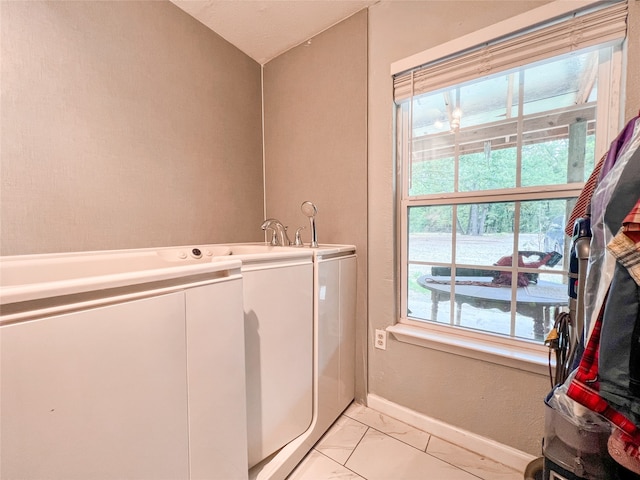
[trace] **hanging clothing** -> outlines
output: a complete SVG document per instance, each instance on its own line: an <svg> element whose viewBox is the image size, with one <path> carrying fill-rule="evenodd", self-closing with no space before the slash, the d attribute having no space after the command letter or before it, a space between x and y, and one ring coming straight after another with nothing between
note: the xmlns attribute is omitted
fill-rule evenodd
<svg viewBox="0 0 640 480"><path fill-rule="evenodd" d="M600 177L591 199L592 235L585 299L585 308L591 329L586 348L574 377L569 384L567 394L570 398L607 418L616 428L608 444L613 459L639 473L640 463L640 124L637 116L631 121L612 145L612 154L604 160Z"/></svg>
<svg viewBox="0 0 640 480"><path fill-rule="evenodd" d="M640 445L640 430L635 423L614 408L600 395L599 370L599 348L604 309L603 307L595 322L579 366L574 377L568 386L567 395L580 404L608 419L611 423L622 431L638 445Z"/></svg>
<svg viewBox="0 0 640 480"><path fill-rule="evenodd" d="M632 272L636 272L635 262L637 261L636 244L628 235L636 236L634 222L639 208L640 192L640 148L631 154L621 170L619 179L604 210L604 226L610 231L619 231L606 248L616 260L611 283L611 291L605 307L600 348L600 367L601 393L609 402L632 419L636 424L640 426L640 399L632 394L630 388L631 370L638 370L637 364L631 365L632 343L633 332L640 330L640 326L636 329L640 307L640 286L634 279Z"/></svg>
<svg viewBox="0 0 640 480"><path fill-rule="evenodd" d="M633 279L626 268L619 263L617 263L604 311L601 330L599 349L599 363L598 367L600 384L600 395L611 405L626 416L637 425L640 425L640 397L633 394L631 386L631 375L632 351L638 351L632 345L633 334L639 320L640 292L640 286ZM637 375L637 365L632 368Z"/></svg>
<svg viewBox="0 0 640 480"><path fill-rule="evenodd" d="M624 467L635 473L640 473L640 444L640 429L635 422L612 406L601 394L601 388L599 370L601 329L603 322L604 307L594 323L594 327L575 375L568 387L567 394L570 398L607 419L616 427L608 439L608 448L611 458ZM610 290L606 296L605 303L608 301Z"/></svg>
<svg viewBox="0 0 640 480"><path fill-rule="evenodd" d="M585 322L588 332L593 328L593 323L603 304L604 296L612 279L615 266L615 258L607 253L606 247L618 230L625 216L636 202L640 188L640 154L637 150L640 146L640 124L639 117L634 117L613 144L612 149L618 155L612 159L608 155L602 168L601 175L591 198L591 223L592 237L590 245L590 253L584 300Z"/></svg>
<svg viewBox="0 0 640 480"><path fill-rule="evenodd" d="M603 387L603 394L609 393L613 396L609 400L621 406L623 410L627 408L636 418L636 424L640 425L640 199L624 220L622 228L608 247L618 262L614 279L616 287L612 281L612 291L620 290L617 294L620 300L619 305L612 309L619 311L611 313L606 329L608 333L604 334L601 343L603 358L601 369L605 375L601 377L606 383ZM615 395L632 393L628 399L615 400ZM622 355L625 351L629 352L628 362ZM608 315L605 311L605 323ZM607 303L613 304L613 299ZM625 386L629 387L625 393Z"/></svg>
<svg viewBox="0 0 640 480"><path fill-rule="evenodd" d="M618 260L613 278L574 379L570 383L567 394L572 399L605 417L616 427L609 440L608 447L611 457L616 461L633 472L640 473L640 198L625 219L622 228L608 247Z"/></svg>
<svg viewBox="0 0 640 480"><path fill-rule="evenodd" d="M639 117L635 117L629 121L611 144L607 153L601 172L601 178L605 176L613 167L623 150L631 141L635 133L635 127Z"/></svg>

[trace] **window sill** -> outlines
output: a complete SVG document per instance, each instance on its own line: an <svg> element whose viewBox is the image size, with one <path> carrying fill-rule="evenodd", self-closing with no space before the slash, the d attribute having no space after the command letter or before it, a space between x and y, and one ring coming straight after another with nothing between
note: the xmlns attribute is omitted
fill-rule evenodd
<svg viewBox="0 0 640 480"><path fill-rule="evenodd" d="M467 331L454 329L437 325L417 326L401 323L386 327L387 332L391 333L397 341L441 351L496 364L518 369L545 376L549 376L549 364L548 349L542 346L525 342L504 340L498 338L494 340L489 336ZM552 356L552 368L556 367Z"/></svg>

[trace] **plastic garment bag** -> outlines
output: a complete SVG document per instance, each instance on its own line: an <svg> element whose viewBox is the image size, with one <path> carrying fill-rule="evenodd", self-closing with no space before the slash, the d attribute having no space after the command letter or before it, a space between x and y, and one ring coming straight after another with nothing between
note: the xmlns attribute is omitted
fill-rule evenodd
<svg viewBox="0 0 640 480"><path fill-rule="evenodd" d="M640 122L636 116L629 124L627 128L632 128L632 133L629 139L617 153L617 157L612 167L607 171L603 171L603 175L593 193L591 200L591 221L592 237L590 247L590 255L585 290L585 307L586 331L591 332L593 325L602 305L615 268L616 260L606 249L606 245L611 241L621 225L622 220L637 201L637 192L640 192L640 156L635 154L640 146ZM635 197L625 198L626 191L636 191Z"/></svg>

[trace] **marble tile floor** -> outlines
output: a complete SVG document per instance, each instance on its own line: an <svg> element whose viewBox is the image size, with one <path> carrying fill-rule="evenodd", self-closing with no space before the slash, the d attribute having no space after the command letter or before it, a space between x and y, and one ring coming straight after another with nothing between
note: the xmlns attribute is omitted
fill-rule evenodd
<svg viewBox="0 0 640 480"><path fill-rule="evenodd" d="M524 474L438 438L364 406L353 403L318 442L286 480L468 480L522 480Z"/></svg>

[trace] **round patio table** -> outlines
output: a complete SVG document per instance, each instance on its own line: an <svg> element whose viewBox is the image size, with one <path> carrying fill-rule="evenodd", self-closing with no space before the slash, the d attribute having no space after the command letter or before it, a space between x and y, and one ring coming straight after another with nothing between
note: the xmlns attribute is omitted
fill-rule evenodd
<svg viewBox="0 0 640 480"><path fill-rule="evenodd" d="M516 312L533 319L533 328L535 340L544 340L544 336L550 325L551 311L559 308L568 305L567 286L542 280L516 289ZM462 305L466 303L476 308L490 309L495 308L504 312L509 312L511 308L512 292L511 286L497 286L491 283L493 277L480 277L458 276L454 280L453 287L456 310L455 324L460 325ZM423 275L417 279L418 284L430 292L432 301L432 319L437 320L438 303L442 301L449 301L452 289L451 277L443 276Z"/></svg>

